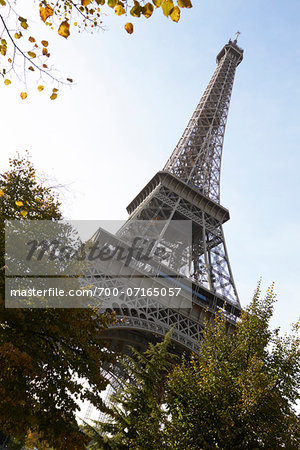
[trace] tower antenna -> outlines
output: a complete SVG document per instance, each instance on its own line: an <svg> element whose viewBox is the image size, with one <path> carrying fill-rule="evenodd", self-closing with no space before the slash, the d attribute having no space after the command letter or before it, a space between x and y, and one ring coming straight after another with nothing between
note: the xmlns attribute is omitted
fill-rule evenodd
<svg viewBox="0 0 300 450"><path fill-rule="evenodd" d="M241 33L242 32L238 31L237 30L234 42L236 44L239 37Z"/></svg>

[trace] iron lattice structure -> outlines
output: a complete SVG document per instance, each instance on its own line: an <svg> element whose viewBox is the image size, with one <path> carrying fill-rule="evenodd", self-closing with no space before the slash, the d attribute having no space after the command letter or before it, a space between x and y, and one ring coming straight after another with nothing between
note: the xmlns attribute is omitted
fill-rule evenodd
<svg viewBox="0 0 300 450"><path fill-rule="evenodd" d="M236 68L243 59L243 50L239 48L236 39L227 43L217 56L217 67L196 109L175 149L162 171L158 172L127 207L129 219L114 237L100 228L93 238L95 242L109 242L112 247L119 243L126 243L131 225L138 220L152 220L156 221L187 220L192 221L192 254L189 260L180 250L180 245L173 249L173 266L169 269L178 273L184 265L189 269L186 277L192 285L192 308L184 310L174 308L170 305L162 305L155 299L123 294L114 299L112 307L116 312L118 322L108 330L105 337L111 342L112 348L125 353L128 342L141 350L150 341L155 341L158 336L162 336L173 327L172 341L175 351L179 354L187 350L197 351L203 328L207 320L212 321L217 310L224 307L228 321L228 327L234 327L241 309L228 257L222 225L229 219L229 211L220 204L220 179L221 161L225 129ZM89 268L92 285L111 288L116 286L122 291L122 280L110 278L98 264ZM126 283L135 283L137 273L144 273L141 267L131 267L132 278L127 278Z"/></svg>
<svg viewBox="0 0 300 450"><path fill-rule="evenodd" d="M220 178L222 151L226 124L235 74L236 68L243 58L243 52L236 44L229 41L217 56L217 67L179 142L165 166L163 170L171 173L175 175L183 181L196 188L202 193L216 202L220 203Z"/></svg>

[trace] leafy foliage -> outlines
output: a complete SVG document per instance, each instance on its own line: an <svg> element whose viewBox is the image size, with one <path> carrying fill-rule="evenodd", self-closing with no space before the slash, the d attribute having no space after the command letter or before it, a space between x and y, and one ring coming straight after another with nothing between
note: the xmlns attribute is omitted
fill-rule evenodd
<svg viewBox="0 0 300 450"><path fill-rule="evenodd" d="M225 314L216 315L214 326L207 324L203 334L200 353L183 359L181 363L172 368L167 363L166 342L149 348L147 355L139 355L137 360L126 366L131 383L126 383L123 391L114 398L110 416L112 421L105 424L95 423L94 427L88 426L86 430L92 439L90 444L92 449L185 449L189 450L210 449L246 450L263 448L272 449L285 448L298 450L300 437L299 418L295 411L295 406L299 396L300 369L299 328L299 324L295 326L293 334L289 336L280 336L279 330L270 331L269 326L275 300L272 288L268 290L265 298L261 300L259 286L252 302L244 312L234 333L228 335Z"/></svg>
<svg viewBox="0 0 300 450"><path fill-rule="evenodd" d="M170 333L168 333L163 342L153 345L152 343L143 355L132 349L134 357L128 357L122 362L126 371L126 375L124 379L124 388L112 397L112 401L108 416L109 420L105 422L95 422L95 427L87 424L84 430L91 439L89 449L150 449L157 450L163 442L162 438L161 425L165 418L165 413L162 408L165 392L164 386L168 370L171 365L170 360L175 358L168 351L168 346L170 342Z"/></svg>
<svg viewBox="0 0 300 450"><path fill-rule="evenodd" d="M218 316L214 327L208 326L204 332L200 354L176 368L169 378L168 387L168 409L172 419L167 423L165 430L167 447L174 449L202 449L218 448L223 449L284 448L295 449L299 448L299 418L293 409L299 396L299 370L300 362L299 339L296 335L280 337L278 330L269 331L269 322L273 312L274 296L272 288L267 293L266 298L261 301L258 289L250 306L243 313L240 324L232 335L227 335L225 317Z"/></svg>
<svg viewBox="0 0 300 450"><path fill-rule="evenodd" d="M193 7L190 0L177 0L177 5L171 0L153 0L149 2L141 0L42 0L39 3L39 17L44 24L66 39L76 30L80 32L87 31L103 30L104 26L102 21L103 11L113 10L116 16L131 16L135 19L142 17L149 19L156 9L160 9L166 17L177 23L180 19L181 9ZM40 79L49 78L56 83L56 92L52 92L50 99L54 100L57 96L58 86L65 84L69 84L73 82L72 78L60 79L55 77L48 63L48 58L50 57L49 42L41 37L31 35L30 24L31 17L21 17L15 9L18 5L18 0L0 0L0 22L2 26L0 46L1 73L6 86L10 85L14 75L25 83L28 75L34 72L38 77L38 83ZM128 34L132 34L134 30L133 23L127 22L124 27ZM22 92L20 96L23 100L27 98L26 92ZM44 85L39 84L38 91L42 92ZM25 64L20 65L20 60Z"/></svg>
<svg viewBox="0 0 300 450"><path fill-rule="evenodd" d="M93 309L6 309L4 303L5 292L4 285L4 220L17 219L21 221L34 220L57 220L62 218L59 201L49 188L42 185L38 180L34 167L26 157L18 157L10 160L10 170L0 176L0 184L0 333L0 429L6 434L23 442L28 432L57 449L76 448L81 449L85 448L85 437L79 428L75 415L78 408L77 400L88 400L98 408L102 407L101 391L105 388L107 382L100 373L100 368L104 362L111 362L111 357L103 341L99 341L99 336L109 323L113 320L111 316L100 315Z"/></svg>

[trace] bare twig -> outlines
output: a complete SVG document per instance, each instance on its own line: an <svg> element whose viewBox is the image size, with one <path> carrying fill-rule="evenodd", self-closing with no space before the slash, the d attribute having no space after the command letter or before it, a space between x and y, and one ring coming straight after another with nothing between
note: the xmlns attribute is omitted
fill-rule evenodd
<svg viewBox="0 0 300 450"><path fill-rule="evenodd" d="M24 73L26 73L26 68L25 64L27 60L32 66L33 66L41 73L43 73L54 81L60 84L67 85L71 84L58 79L42 68L37 64L33 61L33 59L26 55L26 53L22 51L18 45L17 45L10 32L2 15L0 13L0 19L8 36L14 47L14 57L13 61L14 63L16 49L23 57L24 59Z"/></svg>

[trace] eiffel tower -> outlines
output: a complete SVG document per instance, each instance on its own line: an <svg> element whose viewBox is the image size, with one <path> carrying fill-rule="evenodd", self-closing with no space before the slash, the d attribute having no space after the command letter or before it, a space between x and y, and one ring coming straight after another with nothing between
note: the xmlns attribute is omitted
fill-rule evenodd
<svg viewBox="0 0 300 450"><path fill-rule="evenodd" d="M127 343L143 350L149 342L154 342L172 328L172 344L175 352L179 354L188 351L197 351L203 328L208 321L213 321L217 310L224 309L229 329L234 328L240 314L241 308L230 265L223 230L223 224L230 219L229 211L220 204L220 181L221 161L225 129L236 68L243 59L243 51L237 44L238 32L236 38L228 42L217 55L217 67L179 142L162 170L153 177L132 201L127 208L129 219L114 236L101 228L93 236L93 242L103 242L115 248L126 241L131 224L141 221L154 221L166 223L187 220L191 222L192 238L190 261L186 275L181 275L181 284L188 290L188 286L185 281L191 284L191 308L177 308L166 304L160 305L157 299L126 295L114 299L111 307L116 313L116 324L107 330L105 337L117 351L126 352ZM98 264L89 269L93 286L111 287L119 285L117 279L112 279ZM172 270L179 275L183 254L177 251L176 261L180 264ZM139 271L136 266L131 273Z"/></svg>

